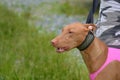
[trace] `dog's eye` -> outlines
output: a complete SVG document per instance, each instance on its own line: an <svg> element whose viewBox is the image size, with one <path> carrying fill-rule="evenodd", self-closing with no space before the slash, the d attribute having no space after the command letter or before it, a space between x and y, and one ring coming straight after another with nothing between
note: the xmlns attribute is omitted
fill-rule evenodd
<svg viewBox="0 0 120 80"><path fill-rule="evenodd" d="M69 31L70 34L74 32L70 31Z"/></svg>

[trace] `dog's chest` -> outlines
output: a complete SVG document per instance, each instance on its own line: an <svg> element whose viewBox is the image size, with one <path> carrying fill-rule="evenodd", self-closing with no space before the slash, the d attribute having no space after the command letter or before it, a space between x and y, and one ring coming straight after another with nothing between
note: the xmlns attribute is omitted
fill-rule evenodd
<svg viewBox="0 0 120 80"><path fill-rule="evenodd" d="M106 60L104 64L102 65L100 69L99 69L95 72L91 74L90 75L90 80L95 80L96 76L110 63L113 61L118 60L116 61L120 61L120 49L110 48L108 50L108 55Z"/></svg>

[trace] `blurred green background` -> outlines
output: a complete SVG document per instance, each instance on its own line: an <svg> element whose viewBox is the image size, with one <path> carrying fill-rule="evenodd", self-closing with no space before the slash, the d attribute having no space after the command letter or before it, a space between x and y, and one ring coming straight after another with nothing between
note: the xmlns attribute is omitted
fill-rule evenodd
<svg viewBox="0 0 120 80"><path fill-rule="evenodd" d="M0 80L89 80L88 77L88 72L86 67L84 63L78 50L76 49L60 54L56 53L54 48L51 46L50 41L60 32L62 27L67 24L78 21L84 23L88 14L90 8L92 4L91 0L0 0L0 52Z"/></svg>

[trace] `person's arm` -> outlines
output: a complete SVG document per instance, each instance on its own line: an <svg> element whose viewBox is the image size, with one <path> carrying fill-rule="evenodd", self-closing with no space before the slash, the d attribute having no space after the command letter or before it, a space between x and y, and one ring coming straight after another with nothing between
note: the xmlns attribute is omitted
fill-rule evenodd
<svg viewBox="0 0 120 80"><path fill-rule="evenodd" d="M96 35L100 37L99 38L103 41L109 46L116 47L120 48L120 0L101 0L100 6L99 17L97 24L97 28L98 28L96 32Z"/></svg>

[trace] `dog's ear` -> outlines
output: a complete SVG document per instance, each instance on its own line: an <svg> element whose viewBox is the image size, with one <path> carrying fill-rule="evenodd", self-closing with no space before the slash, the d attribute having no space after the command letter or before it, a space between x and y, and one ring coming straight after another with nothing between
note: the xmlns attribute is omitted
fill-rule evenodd
<svg viewBox="0 0 120 80"><path fill-rule="evenodd" d="M89 30L94 31L96 30L96 25L94 24L85 24L85 28L86 26Z"/></svg>

